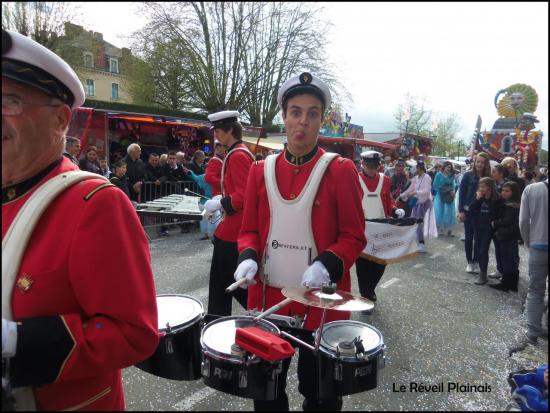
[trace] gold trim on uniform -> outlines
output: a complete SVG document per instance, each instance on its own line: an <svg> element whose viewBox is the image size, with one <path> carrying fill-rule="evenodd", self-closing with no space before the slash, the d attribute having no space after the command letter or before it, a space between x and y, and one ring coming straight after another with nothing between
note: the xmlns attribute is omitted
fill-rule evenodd
<svg viewBox="0 0 550 413"><path fill-rule="evenodd" d="M115 186L115 185L109 182L106 182L93 189L93 190L86 195L84 196L84 200L87 201L96 193L100 190L105 188Z"/></svg>
<svg viewBox="0 0 550 413"><path fill-rule="evenodd" d="M106 395L112 391L111 387L108 387L102 391L91 398L77 405L64 409L61 410L64 411L71 411L78 410L89 405L94 402L98 400Z"/></svg>
<svg viewBox="0 0 550 413"><path fill-rule="evenodd" d="M76 347L76 341L64 317L65 316L60 315L60 317L71 338L73 342L73 346L71 350L68 354L63 362L60 367L59 372L55 380L54 379L54 383L58 381L61 375L66 363L72 354Z"/></svg>

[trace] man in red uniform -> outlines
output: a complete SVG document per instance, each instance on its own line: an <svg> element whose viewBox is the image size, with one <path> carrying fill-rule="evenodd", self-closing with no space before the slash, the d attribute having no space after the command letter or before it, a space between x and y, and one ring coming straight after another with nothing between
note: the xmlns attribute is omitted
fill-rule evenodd
<svg viewBox="0 0 550 413"><path fill-rule="evenodd" d="M324 111L331 105L329 88L319 79L306 72L286 81L279 90L278 101L286 128L288 143L284 152L255 163L250 170L245 198L245 216L239 237L239 265L235 273L235 280L246 278L249 292L248 309L270 308L284 299L281 288L301 286L317 287L330 282L336 283L339 290L350 292L351 283L349 270L366 244L363 213L361 209L361 191L354 162L326 152L316 145ZM318 395L312 373L314 369L314 357L310 351L300 348L298 367L299 390L305 397L303 410L341 410L343 398L330 395ZM288 400L285 391L287 370L290 363L288 358L284 363L282 391L275 401L254 400L255 410L288 410ZM311 306L304 327L309 333L319 327L322 310ZM307 308L303 305L295 302L280 310L278 314L304 317ZM327 311L326 322L349 318L349 312ZM310 333L303 338L311 343L312 338Z"/></svg>
<svg viewBox="0 0 550 413"><path fill-rule="evenodd" d="M391 197L391 179L380 172L380 168L382 156L379 152L370 150L361 153L362 165L362 171L359 175L361 180L360 183L363 190L363 197L362 204L364 213L366 219L373 219L395 217L402 218L405 213L403 209L396 208ZM381 278L385 270L386 265L378 263L370 259L359 257L356 262L356 270L358 279L359 289L362 296L374 302L378 301L374 290ZM373 310L365 310L363 313L368 314Z"/></svg>
<svg viewBox="0 0 550 413"><path fill-rule="evenodd" d="M212 190L212 197L214 197L221 194L221 174L223 162L226 152L226 147L219 142L217 140L215 143L214 156L210 160L207 166L205 173L205 180L210 186Z"/></svg>
<svg viewBox="0 0 550 413"><path fill-rule="evenodd" d="M61 410L124 410L121 369L142 361L154 352L158 342L156 297L147 240L130 200L123 192L99 176L75 184L65 189L49 203L28 202L31 195L44 194L43 187L71 175L78 167L63 156L65 133L71 119L71 111L85 102L84 90L76 74L61 58L29 38L14 32L2 30L2 261L18 262L15 254L9 254L14 244L24 251L20 262L2 273L2 352L3 374L9 378L18 409ZM22 228L18 213L23 209L39 210L44 205L44 210L26 243L14 236L16 227Z"/></svg>
<svg viewBox="0 0 550 413"><path fill-rule="evenodd" d="M243 211L244 195L248 173L254 157L242 142L242 126L238 120L239 111L222 111L208 116L216 139L228 148L222 167L221 176L221 194L205 203L205 209L210 215L222 210L222 220L216 228L213 241L214 247L212 262L210 271L208 309L208 313L223 316L231 316L232 308L232 295L226 294L225 290L233 281L233 275L237 265L238 254L237 243L237 238L243 218ZM238 289L232 294L242 306L246 309L247 297L246 290Z"/></svg>

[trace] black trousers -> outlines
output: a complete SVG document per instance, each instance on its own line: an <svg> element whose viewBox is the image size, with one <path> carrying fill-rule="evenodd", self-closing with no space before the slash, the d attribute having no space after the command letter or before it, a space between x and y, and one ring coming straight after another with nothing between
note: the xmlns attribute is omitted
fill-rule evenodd
<svg viewBox="0 0 550 413"><path fill-rule="evenodd" d="M323 397L323 395L318 396L317 392L316 371L317 367L315 358L312 351L298 346L298 364L297 368L298 384L298 390L305 398L302 404L303 411L341 411L343 403L342 397L336 396ZM281 374L282 381L278 398L270 401L262 400L254 400L254 411L289 411L288 397L286 393L286 382L288 370L292 359L290 358L283 361L283 370ZM313 345L313 338L311 332L305 331L297 337L308 343Z"/></svg>
<svg viewBox="0 0 550 413"><path fill-rule="evenodd" d="M232 311L232 297L235 297L245 310L247 307L247 289L238 288L229 294L225 293L225 289L234 282L234 273L237 267L238 253L238 247L236 242L227 242L214 237L213 242L214 248L210 272L209 287L208 310L208 314L224 316L230 316Z"/></svg>
<svg viewBox="0 0 550 413"><path fill-rule="evenodd" d="M356 270L360 293L362 297L372 296L376 287L383 275L386 267L386 265L376 263L376 262L361 257L356 260Z"/></svg>

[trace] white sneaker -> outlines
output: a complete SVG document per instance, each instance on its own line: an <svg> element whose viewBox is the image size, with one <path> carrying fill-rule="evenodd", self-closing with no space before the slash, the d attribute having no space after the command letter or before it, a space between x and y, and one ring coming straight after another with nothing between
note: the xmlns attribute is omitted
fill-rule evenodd
<svg viewBox="0 0 550 413"><path fill-rule="evenodd" d="M460 241L465 241L465 237L463 234L460 238Z"/></svg>
<svg viewBox="0 0 550 413"><path fill-rule="evenodd" d="M494 279L498 279L502 278L502 274L497 270L496 271L488 275L488 277Z"/></svg>
<svg viewBox="0 0 550 413"><path fill-rule="evenodd" d="M468 263L466 268L466 272L471 274L474 273L474 269L473 264L469 263Z"/></svg>
<svg viewBox="0 0 550 413"><path fill-rule="evenodd" d="M424 243L419 243L418 246L418 252L421 253L427 253Z"/></svg>
<svg viewBox="0 0 550 413"><path fill-rule="evenodd" d="M480 270L479 263L476 262L474 263L473 264L474 273L480 273Z"/></svg>

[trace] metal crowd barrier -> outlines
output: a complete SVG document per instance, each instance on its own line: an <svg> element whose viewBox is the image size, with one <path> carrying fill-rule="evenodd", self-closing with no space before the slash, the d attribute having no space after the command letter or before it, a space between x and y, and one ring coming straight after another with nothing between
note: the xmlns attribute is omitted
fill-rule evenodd
<svg viewBox="0 0 550 413"><path fill-rule="evenodd" d="M159 185L155 185L156 182L146 181L142 184L141 191L141 197L140 202L143 203L151 201L163 197L174 194L187 195L192 195L185 192L185 188L196 193L202 193L197 183L189 181L167 181Z"/></svg>

